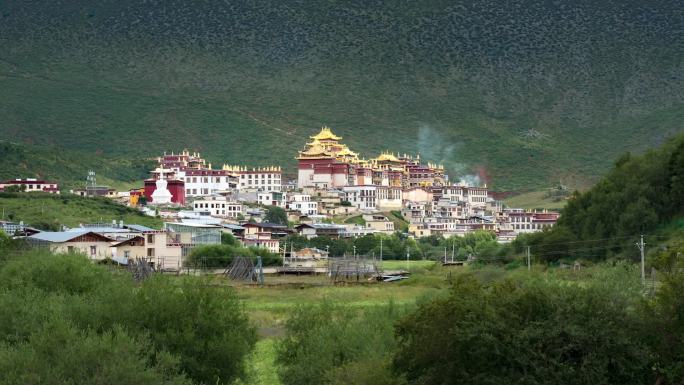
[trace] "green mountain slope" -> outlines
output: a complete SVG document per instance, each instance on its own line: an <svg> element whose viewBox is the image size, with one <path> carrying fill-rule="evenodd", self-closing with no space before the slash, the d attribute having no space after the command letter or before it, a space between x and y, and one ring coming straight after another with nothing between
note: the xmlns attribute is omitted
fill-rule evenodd
<svg viewBox="0 0 684 385"><path fill-rule="evenodd" d="M72 194L58 195L43 193L0 193L0 211L3 215L0 219L20 222L45 230L60 231L62 226L75 227L85 223L111 223L112 220L123 221L128 224L138 224L160 229L163 221L158 218L147 216L135 209L114 202L106 198L83 198Z"/></svg>
<svg viewBox="0 0 684 385"><path fill-rule="evenodd" d="M71 188L85 186L87 176L89 171L95 171L98 184L121 189L136 187L142 187L142 180L148 177L149 170L154 167L154 161L138 157L130 158L117 158L111 155L104 155L72 150L59 149L52 146L26 145L9 142L0 141L0 180L37 177L59 182L62 191L67 191Z"/></svg>
<svg viewBox="0 0 684 385"><path fill-rule="evenodd" d="M532 245L537 256L551 261L565 256L577 258L601 259L607 256L622 255L633 258L640 257L635 244L644 235L650 250L658 250L666 243L676 246L680 245L684 232L684 161L684 134L680 134L656 149L650 150L639 156L626 154L617 159L613 167L594 187L583 193L574 194L563 209L558 224L548 231L528 235L515 242L521 245L525 243Z"/></svg>
<svg viewBox="0 0 684 385"><path fill-rule="evenodd" d="M186 147L204 152L214 162L294 165L295 152L322 123L331 126L355 149L368 157L384 149L420 153L426 159L444 162L452 174L479 174L498 190L520 190L544 187L563 178L579 185L591 183L610 166L610 160L626 150L639 151L658 144L684 127L684 77L683 73L684 7L680 1L522 1L396 2L368 1L258 1L106 0L95 2L81 0L23 1L11 0L0 3L0 134L30 144L48 144L116 157L157 155L160 151Z"/></svg>

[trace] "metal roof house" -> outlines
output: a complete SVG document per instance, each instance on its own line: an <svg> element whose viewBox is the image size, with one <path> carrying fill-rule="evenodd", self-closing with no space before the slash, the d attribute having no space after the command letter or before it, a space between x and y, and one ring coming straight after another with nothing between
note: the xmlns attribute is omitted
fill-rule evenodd
<svg viewBox="0 0 684 385"><path fill-rule="evenodd" d="M43 247L48 249L54 253L82 253L95 260L100 260L113 257L110 246L113 239L89 230L77 231L73 230L62 232L43 232L35 234L25 238L28 243L35 247Z"/></svg>

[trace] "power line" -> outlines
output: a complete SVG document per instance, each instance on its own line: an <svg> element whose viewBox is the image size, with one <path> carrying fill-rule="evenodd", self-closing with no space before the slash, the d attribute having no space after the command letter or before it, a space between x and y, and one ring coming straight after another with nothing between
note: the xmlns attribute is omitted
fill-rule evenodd
<svg viewBox="0 0 684 385"><path fill-rule="evenodd" d="M572 253L588 251L602 250L615 249L620 247L618 246L598 246L600 247L595 247L579 249L559 250L554 250L550 251L540 254L541 255L550 255L561 254Z"/></svg>
<svg viewBox="0 0 684 385"><path fill-rule="evenodd" d="M587 240L577 241L564 242L556 243L552 243L541 245L533 245L532 247L550 246L555 245L560 245L571 244L582 243L593 242L610 240L621 239L635 238L639 236L637 235L633 235L631 236L613 237Z"/></svg>

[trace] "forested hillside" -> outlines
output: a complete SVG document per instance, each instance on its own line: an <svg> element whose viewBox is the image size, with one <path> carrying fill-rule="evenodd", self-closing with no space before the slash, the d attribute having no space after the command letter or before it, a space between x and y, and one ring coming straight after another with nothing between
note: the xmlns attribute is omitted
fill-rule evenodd
<svg viewBox="0 0 684 385"><path fill-rule="evenodd" d="M532 235L515 242L535 245L538 252L550 260L568 256L597 259L622 253L623 256L636 255L637 251L633 244L642 235L647 235L654 246L673 238L675 246L681 244L681 237L684 232L684 135L679 135L657 149L651 150L640 156L625 154L618 159L610 172L590 190L582 194L576 193L569 201L564 209L556 227L549 231Z"/></svg>
<svg viewBox="0 0 684 385"><path fill-rule="evenodd" d="M202 151L214 162L294 165L294 153L321 124L332 126L352 147L368 157L384 149L421 153L422 158L444 163L452 174L478 173L497 190L526 190L562 182L580 187L595 181L621 152L636 152L661 144L667 136L684 128L683 3L675 0L639 1L471 1L393 2L371 1L222 1L46 0L25 1L11 0L0 3L0 135L28 144L46 144L119 158L145 157L184 147ZM112 170L112 178L119 178L120 172Z"/></svg>

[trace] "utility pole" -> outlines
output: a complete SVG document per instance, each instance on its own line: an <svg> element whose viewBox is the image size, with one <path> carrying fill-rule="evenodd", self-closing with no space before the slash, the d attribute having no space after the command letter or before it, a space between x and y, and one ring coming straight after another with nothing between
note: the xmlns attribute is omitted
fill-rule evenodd
<svg viewBox="0 0 684 385"><path fill-rule="evenodd" d="M452 249L451 258L451 262L454 262L455 248L455 242L452 242Z"/></svg>
<svg viewBox="0 0 684 385"><path fill-rule="evenodd" d="M645 249L644 237L642 234L640 237L640 241L635 245L639 248L640 252L641 262L641 277L642 285L645 285L645 253L644 255Z"/></svg>
<svg viewBox="0 0 684 385"><path fill-rule="evenodd" d="M445 245L444 252L444 263L448 262L447 261L447 249Z"/></svg>
<svg viewBox="0 0 684 385"><path fill-rule="evenodd" d="M531 265L530 250L530 246L527 246L527 263L528 271L532 270L531 269Z"/></svg>

